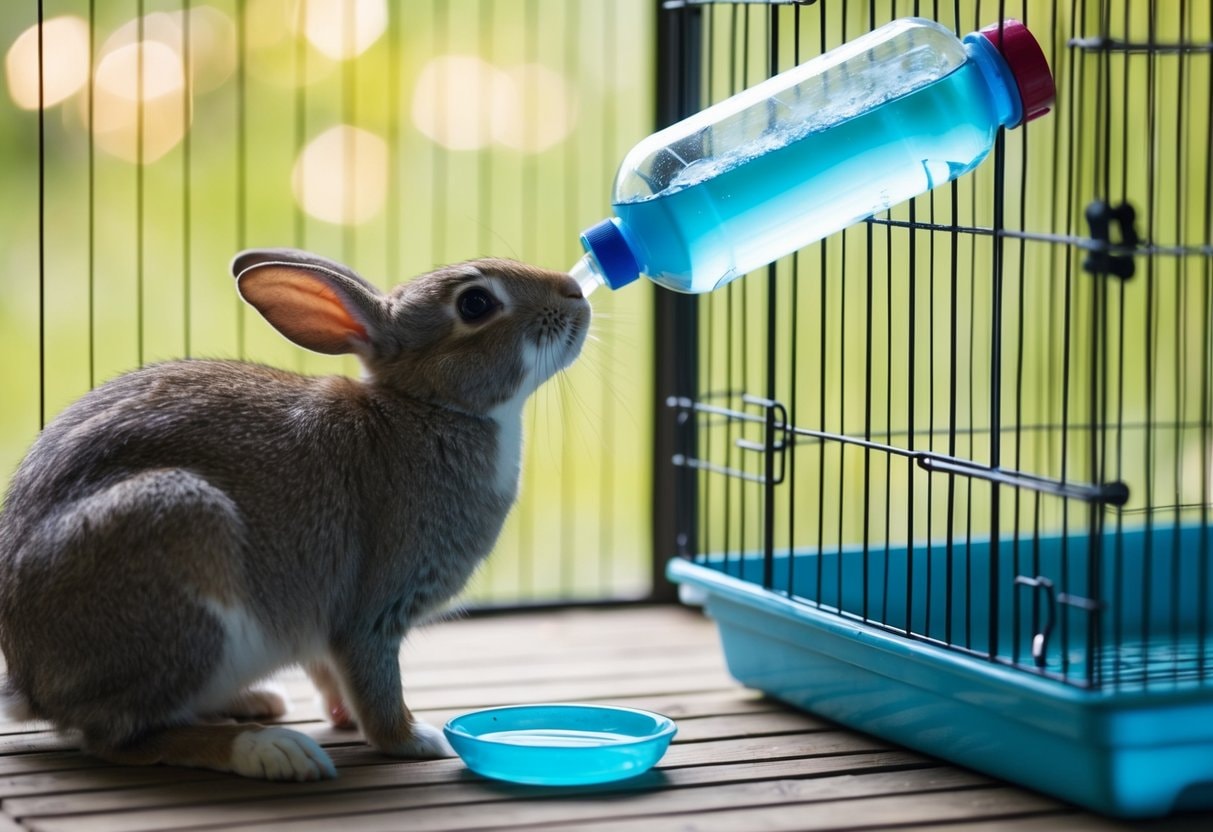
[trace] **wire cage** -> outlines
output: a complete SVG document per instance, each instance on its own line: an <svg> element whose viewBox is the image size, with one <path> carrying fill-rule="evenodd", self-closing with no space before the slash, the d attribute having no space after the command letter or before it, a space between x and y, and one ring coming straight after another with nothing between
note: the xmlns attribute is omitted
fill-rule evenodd
<svg viewBox="0 0 1213 832"><path fill-rule="evenodd" d="M662 89L671 116L696 110L899 16L930 17L962 34L1007 17L1024 20L1043 46L1057 81L1057 104L1051 116L1000 136L990 157L973 173L801 251L706 298L665 303L660 375L669 394L663 453L669 464L671 578L718 619L731 671L743 682L846 723L1108 812L1139 816L1213 805L1213 170L1213 21L1208 4L1132 2L821 2L811 3L666 3L662 47L679 57Z"/></svg>
<svg viewBox="0 0 1213 832"><path fill-rule="evenodd" d="M89 388L146 363L184 357L239 358L310 374L358 372L354 360L304 353L249 314L233 289L227 263L242 248L294 246L344 262L383 287L444 264L482 256L511 257L551 268L568 268L581 254L576 234L605 212L611 175L628 143L650 131L652 118L652 7L648 0L429 0L396 4L385 0L20 0L0 7L0 146L5 204L0 209L0 352L0 493L42 425ZM595 298L597 335L567 376L539 390L528 411L522 498L494 552L463 599L472 607L645 599L653 580L650 538L650 290L632 292Z"/></svg>

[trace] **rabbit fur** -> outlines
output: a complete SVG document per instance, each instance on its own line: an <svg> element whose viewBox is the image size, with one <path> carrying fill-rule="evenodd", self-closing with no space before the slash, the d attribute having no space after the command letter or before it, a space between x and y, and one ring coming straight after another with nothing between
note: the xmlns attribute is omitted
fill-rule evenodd
<svg viewBox="0 0 1213 832"><path fill-rule="evenodd" d="M408 627L455 595L494 544L518 491L524 401L541 383L576 359L588 330L591 310L575 280L508 260L484 259L439 269L383 293L346 267L305 252L271 248L241 253L231 266L241 295L286 337L315 352L357 354L365 376L313 378L240 361L185 360L153 365L119 377L86 394L46 426L15 473L0 518L0 644L7 661L6 696L16 711L80 733L85 751L119 763L192 765L278 780L335 777L333 764L315 742L299 732L253 724L206 724L211 715L273 717L286 711L282 698L255 685L285 665L304 664L337 724L357 723L370 743L387 754L428 758L452 753L440 731L413 719L403 701L398 653Z"/></svg>

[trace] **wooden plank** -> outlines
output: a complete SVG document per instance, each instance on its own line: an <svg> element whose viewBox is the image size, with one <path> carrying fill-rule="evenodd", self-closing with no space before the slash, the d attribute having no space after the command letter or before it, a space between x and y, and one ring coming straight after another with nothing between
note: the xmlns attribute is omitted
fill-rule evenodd
<svg viewBox="0 0 1213 832"><path fill-rule="evenodd" d="M443 639L463 640L466 636L482 643L517 641L520 632L549 643L570 643L582 640L588 635L596 641L627 640L637 635L650 639L654 633L670 633L685 630L715 634L715 624L699 610L683 606L662 604L646 605L631 604L614 607L572 608L483 616L451 616L414 628L409 635L414 641L439 643Z"/></svg>
<svg viewBox="0 0 1213 832"><path fill-rule="evenodd" d="M492 706L538 702L589 702L614 703L618 701L727 690L735 687L735 682L722 670L707 669L685 673L673 672L634 677L605 677L592 679L536 681L478 688L434 689L407 694L406 701L414 712L439 711L463 711ZM72 743L51 731L11 735L0 738L0 752L6 754L59 750L72 747Z"/></svg>
<svg viewBox="0 0 1213 832"><path fill-rule="evenodd" d="M96 791L162 784L209 783L221 780L231 782L231 794L251 792L266 785L273 789L275 785L199 770L164 767L98 767L77 770L12 776L0 779L0 797L8 807L12 798L35 795L51 795L82 791ZM888 746L863 736L835 731L690 743L671 747L661 761L667 767L741 762L756 759L774 760L808 756L826 756L888 750ZM401 782L444 782L463 773L462 761L454 759L431 761L396 761L383 756L363 743L327 749L339 771L356 766L398 766Z"/></svg>
<svg viewBox="0 0 1213 832"><path fill-rule="evenodd" d="M760 759L785 759L804 756L821 756L890 750L892 746L867 736L844 731L821 731L763 737L752 737L675 745L668 750L660 763L664 766L709 765ZM350 766L377 765L394 762L362 743L354 745L327 749L338 769ZM456 760L410 762L404 764L416 767L408 776L417 776L424 767L454 763L462 765Z"/></svg>
<svg viewBox="0 0 1213 832"><path fill-rule="evenodd" d="M57 752L35 753L0 757L0 782L3 778L17 775L100 767L105 765L102 761L84 755L76 749Z"/></svg>
<svg viewBox="0 0 1213 832"><path fill-rule="evenodd" d="M542 645L544 650L554 652L606 650L627 654L637 649L692 641L701 645L718 644L715 624L699 613L682 609L656 607L633 610L629 608L555 611L508 616L465 619L418 628L411 633L404 649L404 659L426 663L459 662L472 655L494 656L499 655L527 659L533 646Z"/></svg>
<svg viewBox="0 0 1213 832"><path fill-rule="evenodd" d="M441 708L476 708L507 704L519 704L532 702L589 701L609 702L620 698L711 691L735 686L736 682L722 669L683 673L678 667L672 667L664 674L635 678L607 678L568 681L556 680L533 683L521 683L488 688L444 690L424 690L406 694L406 700L411 708L419 710L433 710Z"/></svg>
<svg viewBox="0 0 1213 832"><path fill-rule="evenodd" d="M248 780L230 775L205 770L159 766L102 766L45 773L15 775L0 779L0 797L6 805L13 798L34 795L55 795L74 792L100 791L169 784L175 786L199 784L206 790L216 783L229 784L235 790L252 787L275 786L259 780ZM403 768L398 775L404 780L416 782L446 782L466 771L462 761L455 759L420 761L399 761L379 754L362 742L356 745L327 748L328 753L343 774L348 768L366 766L390 766Z"/></svg>
<svg viewBox="0 0 1213 832"><path fill-rule="evenodd" d="M784 704L751 690L740 688L734 684L718 688L685 692L674 691L632 696L602 697L597 696L580 700L566 697L567 702L589 701L653 711L679 721L704 717L772 713L797 713L816 723L822 722L807 713L795 710ZM466 708L443 706L429 709L414 708L413 712L433 724L441 724L452 717L466 712ZM494 703L488 707L506 703Z"/></svg>
<svg viewBox="0 0 1213 832"><path fill-rule="evenodd" d="M1210 827L1210 818L1206 815L1200 818L1173 818L1150 821L1138 821L1128 822L1079 812L1072 809L1017 818L1008 818L943 825L930 824L914 828L916 832L1060 832L1147 832L1206 832Z"/></svg>
<svg viewBox="0 0 1213 832"><path fill-rule="evenodd" d="M52 730L52 727L50 723L38 720L21 721L19 720L4 720L0 722L0 736L5 736L14 734L35 733Z"/></svg>
<svg viewBox="0 0 1213 832"><path fill-rule="evenodd" d="M677 744L740 737L755 737L798 732L836 730L836 726L804 713L789 710L767 713L704 717L677 721L678 731L673 741Z"/></svg>
<svg viewBox="0 0 1213 832"><path fill-rule="evenodd" d="M569 823L614 816L631 816L646 819L666 814L719 811L744 806L773 806L791 802L834 801L874 795L919 794L949 789L968 789L985 784L984 779L958 769L932 768L844 775L793 780L764 780L681 788L656 788L645 792L609 790L593 794L564 795L563 790L516 789L478 784L465 786L474 802L454 803L432 793L410 795L425 802L412 809L367 813L365 802L354 801L345 806L339 798L317 811L359 812L355 815L282 814L259 823L288 822L293 830L331 830L340 816L340 827L352 830L377 829L444 830L519 827ZM140 820L132 813L24 819L29 828L43 832L110 832L163 829L153 824L131 826ZM245 824L235 820L246 806L208 806L188 811L188 822L196 826L221 825L226 829L258 828L258 824ZM156 819L172 820L163 814Z"/></svg>
<svg viewBox="0 0 1213 832"><path fill-rule="evenodd" d="M677 719L682 717L702 715L707 712L696 703L717 702L717 714L768 712L778 710L796 710L778 701L764 696L760 692L742 688L732 683L718 687L691 691L676 691L628 696L593 696L581 699L565 698L567 702L590 701L655 711ZM323 721L325 717L313 692L309 690L306 695L291 702L291 710L278 723L285 724ZM414 697L407 697L413 712L434 724L441 724L453 716L466 712L470 707L439 706L432 708L413 707ZM498 702L474 707L492 707L506 702Z"/></svg>
<svg viewBox="0 0 1213 832"><path fill-rule="evenodd" d="M6 735L0 738L0 755L22 754L70 749L78 747L78 742L50 730L45 731Z"/></svg>
<svg viewBox="0 0 1213 832"><path fill-rule="evenodd" d="M466 666L470 658L479 657L496 661L529 663L545 655L555 659L602 654L624 657L677 652L686 646L719 650L715 624L698 612L674 606L629 607L562 610L441 621L416 628L405 643L401 658L418 667Z"/></svg>
<svg viewBox="0 0 1213 832"><path fill-rule="evenodd" d="M83 791L121 790L142 786L201 781L213 782L225 779L225 775L198 770L163 767L121 767L98 765L93 767L52 772L15 775L0 779L0 798L7 804L10 798L34 795L55 795L67 792Z"/></svg>
<svg viewBox="0 0 1213 832"><path fill-rule="evenodd" d="M821 730L838 730L836 725L802 712L786 709L747 713L700 716L689 714L681 716L676 720L678 731L674 739L675 744L708 740L770 735ZM323 745L341 745L362 742L360 732L332 728L327 721L319 719L300 721L289 719L275 722L306 733ZM432 725L441 726L463 711L418 711L417 716Z"/></svg>
<svg viewBox="0 0 1213 832"><path fill-rule="evenodd" d="M693 809L684 814L607 819L561 824L561 832L736 832L743 829L749 832L823 832L827 830L883 829L915 827L921 824L978 819L991 820L1041 813L1056 818L1057 802L1012 787L997 786L977 789L945 790L885 796L867 794L848 800L812 802L790 800L777 805L699 813ZM359 832L378 827L372 818L364 827L342 820L344 832ZM412 826L416 830L426 830L425 826ZM1055 832L1069 827L1054 826Z"/></svg>
<svg viewBox="0 0 1213 832"><path fill-rule="evenodd" d="M18 816L113 809L125 803L132 806L155 805L167 800L200 803L212 798L217 782L225 781L224 794L213 799L230 800L297 794L298 785L266 783L197 770L128 767L18 776L0 781L0 794L4 799L4 806ZM867 740L845 733L824 731L816 741L811 734L697 742L671 748L659 765L664 770L687 766L707 767L756 759L772 761L877 753ZM322 792L393 785L415 785L420 782L447 782L464 778L462 762L453 760L420 762L392 761L363 746L353 746L329 751L341 771L339 781L312 786ZM375 769L369 774L363 769Z"/></svg>
<svg viewBox="0 0 1213 832"><path fill-rule="evenodd" d="M651 677L666 672L675 662L682 675L706 670L718 673L724 669L723 659L715 649L698 649L674 653L618 658L591 657L587 659L542 661L537 658L527 661L510 660L497 663L469 662L465 666L418 669L413 667L406 661L402 662L406 698L424 690L459 688L464 689L495 687L521 682L526 684L636 677ZM310 682L300 674L286 677L285 684L292 694L312 695L313 690Z"/></svg>
<svg viewBox="0 0 1213 832"><path fill-rule="evenodd" d="M593 678L603 675L643 675L668 668L673 659L684 669L721 667L723 662L712 623L699 614L671 608L653 608L556 611L534 614L461 620L419 628L401 652L406 674L406 690L453 685L479 685L518 681L522 672L524 678ZM0 722L0 735L47 732L51 728L47 723L4 720ZM302 671L294 670L283 673L282 680L293 691L298 684L303 702L314 694Z"/></svg>
<svg viewBox="0 0 1213 832"><path fill-rule="evenodd" d="M457 777L452 783L426 786L404 779L395 767L381 766L349 770L337 781L300 787L292 784L222 786L222 801L216 800L218 784L198 784L17 799L4 802L14 816L22 818L124 812L120 825L126 829L166 829L195 824L191 814L195 809L225 823L251 823L352 811L365 812L453 804L508 797L569 797L615 791L646 791L761 780L815 777L871 771L932 767L933 763L908 752L894 751L852 755L749 762L685 768L662 768L660 774L604 786L548 790L489 783L473 776ZM227 808L212 812L221 801Z"/></svg>
<svg viewBox="0 0 1213 832"><path fill-rule="evenodd" d="M610 704L655 711L680 721L691 718L780 712L802 714L806 720L814 718L751 690L735 687L730 687L717 690L611 698ZM20 771L25 771L22 755L39 754L79 748L76 738L47 731L11 737L0 737L0 775L10 773L9 766L17 766ZM275 723L297 727L316 723L313 735L322 741L318 731L327 722L315 702L296 708ZM417 716L434 725L441 725L454 716L467 712L465 708L441 708L437 709L412 709ZM350 735L339 732L339 736L348 741Z"/></svg>
<svg viewBox="0 0 1213 832"><path fill-rule="evenodd" d="M609 704L640 708L661 713L677 720L690 717L783 711L789 710L788 706L767 697L756 691L739 687L734 683L727 686L707 691L675 692L629 697L616 697L609 700Z"/></svg>
<svg viewBox="0 0 1213 832"><path fill-rule="evenodd" d="M753 714L787 711L786 707L751 691L735 687L730 689L697 693L614 699L611 703L656 711L673 717L681 724L684 720L711 714ZM100 767L103 763L74 751L0 756L0 797L4 796L3 778L20 775ZM416 711L418 716L435 725L442 724L452 716L464 711L443 710L439 711ZM288 723L323 742L327 723L316 720L313 725ZM339 732L343 742L360 741L360 735ZM51 735L52 742L48 747L58 747L61 743Z"/></svg>
<svg viewBox="0 0 1213 832"><path fill-rule="evenodd" d="M404 662L406 697L415 696L418 691L451 688L466 690L551 682L562 683L572 680L614 679L634 677L651 679L662 676L675 662L680 674L690 675L704 670L722 679L723 663L717 647L702 647L636 656L624 656L612 658L588 657L580 650L576 661L547 656L541 646L523 662L504 659L496 663L464 662L456 667L417 669ZM315 689L300 669L289 669L273 680L284 687L291 701L298 704L308 704L315 698ZM0 754L8 752L3 744L10 737L9 745L20 743L22 735L37 737L51 732L51 725L41 721L19 722L9 721L0 730Z"/></svg>
<svg viewBox="0 0 1213 832"><path fill-rule="evenodd" d="M674 654L684 650L720 650L719 642L712 624L708 622L692 628L682 627L670 628L660 625L643 631L621 626L622 620L615 617L592 627L581 625L568 627L555 638L551 632L524 618L517 623L497 621L502 637L486 639L463 628L467 622L446 625L451 631L428 630L412 636L404 644L402 660L406 666L437 669L464 666L471 660L504 663L526 664L534 658L533 648L538 645L549 660L568 660L588 656L616 659L649 655Z"/></svg>
<svg viewBox="0 0 1213 832"><path fill-rule="evenodd" d="M820 756L889 750L893 747L868 736L841 731L824 731L811 733L781 735L773 737L736 739L672 746L662 759L662 764L668 766L701 765L760 759L771 760L807 756Z"/></svg>
<svg viewBox="0 0 1213 832"><path fill-rule="evenodd" d="M190 769L112 767L70 750L73 740L55 735L39 723L0 722L0 832L24 828L63 832L150 832L220 826L237 829L408 829L529 828L543 825L585 832L672 830L813 830L902 826L956 832L1039 832L1060 828L1097 832L1142 828L1160 832L1194 832L1207 826L1208 815L1187 826L1175 819L1162 825L1128 826L1080 812L1039 795L1013 788L853 733L738 687L724 669L714 624L697 613L670 608L567 611L454 621L418 631L402 653L410 706L434 726L472 708L536 701L586 701L635 706L668 714L680 722L680 735L656 771L622 784L574 789L547 790L489 782L470 774L459 760L407 762L382 757L363 743L358 733L336 731L322 721L309 683L299 670L282 676L295 708L283 722L312 736L328 748L342 774L335 782L279 785Z"/></svg>

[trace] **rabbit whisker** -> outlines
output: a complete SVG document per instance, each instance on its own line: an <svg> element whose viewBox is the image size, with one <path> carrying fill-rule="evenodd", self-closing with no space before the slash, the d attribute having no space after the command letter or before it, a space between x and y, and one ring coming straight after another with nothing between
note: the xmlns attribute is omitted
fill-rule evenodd
<svg viewBox="0 0 1213 832"><path fill-rule="evenodd" d="M603 430L591 409L583 398L575 395L575 400L584 417L577 422L577 432L583 443L583 450L587 457L601 456L603 443Z"/></svg>

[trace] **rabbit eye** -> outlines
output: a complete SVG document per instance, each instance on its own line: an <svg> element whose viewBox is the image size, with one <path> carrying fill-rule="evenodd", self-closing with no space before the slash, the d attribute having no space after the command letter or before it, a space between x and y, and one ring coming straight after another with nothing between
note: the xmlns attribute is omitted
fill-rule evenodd
<svg viewBox="0 0 1213 832"><path fill-rule="evenodd" d="M465 322L473 322L483 319L498 307L496 300L489 292L482 288L474 287L462 293L457 300L457 308L460 318Z"/></svg>

